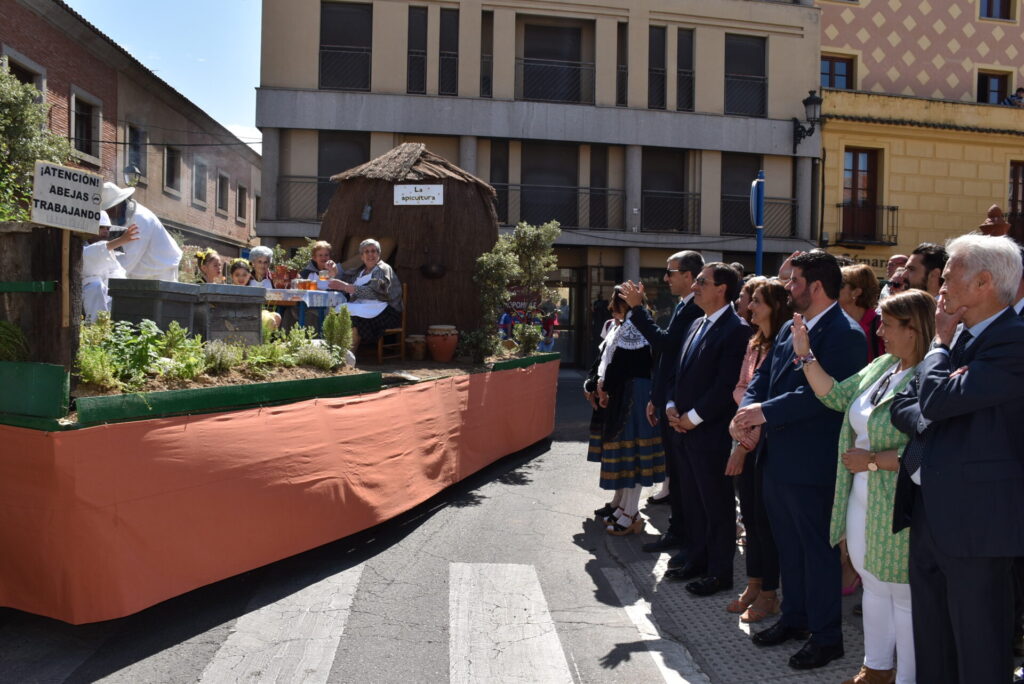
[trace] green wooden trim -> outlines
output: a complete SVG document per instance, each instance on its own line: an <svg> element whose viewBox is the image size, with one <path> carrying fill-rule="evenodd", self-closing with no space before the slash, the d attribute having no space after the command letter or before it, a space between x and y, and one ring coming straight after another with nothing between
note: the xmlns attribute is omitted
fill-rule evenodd
<svg viewBox="0 0 1024 684"><path fill-rule="evenodd" d="M55 419L20 415L5 413L0 413L0 424L31 429L48 432L62 431L74 429L76 425L69 423L63 423Z"/></svg>
<svg viewBox="0 0 1024 684"><path fill-rule="evenodd" d="M23 282L0 282L0 292L7 293L51 293L55 291L56 287L56 281L27 281Z"/></svg>
<svg viewBox="0 0 1024 684"><path fill-rule="evenodd" d="M192 414L279 403L317 397L340 396L378 391L382 385L380 372L334 377L181 390L88 397L79 398L76 402L79 426L86 426L102 423L167 416L177 414Z"/></svg>
<svg viewBox="0 0 1024 684"><path fill-rule="evenodd" d="M5 413L44 418L60 418L67 415L69 400L69 373L62 365L28 362L0 362L0 413Z"/></svg>
<svg viewBox="0 0 1024 684"><path fill-rule="evenodd" d="M551 352L532 355L527 357L494 362L492 370L496 371L527 367L535 364L556 361L560 359L560 352Z"/></svg>

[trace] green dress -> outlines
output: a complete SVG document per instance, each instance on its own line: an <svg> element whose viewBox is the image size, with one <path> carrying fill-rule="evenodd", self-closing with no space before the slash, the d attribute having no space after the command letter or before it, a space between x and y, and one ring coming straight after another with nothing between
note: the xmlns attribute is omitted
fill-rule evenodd
<svg viewBox="0 0 1024 684"><path fill-rule="evenodd" d="M891 532L897 472L878 470L868 473L868 502L866 520L866 549L864 567L882 581L894 583L908 583L909 528L895 534ZM837 475L830 530L830 542L835 547L845 535L849 498L853 483L853 476L842 463L841 455L855 444L856 436L850 423L848 411L855 399L875 383L899 360L889 353L877 358L856 374L834 385L830 392L819 399L826 407L846 413L838 443ZM909 383L914 374L912 369L887 394L871 413L868 422L870 450L877 452L896 449L900 456L910 438L892 426L890 407L893 396Z"/></svg>

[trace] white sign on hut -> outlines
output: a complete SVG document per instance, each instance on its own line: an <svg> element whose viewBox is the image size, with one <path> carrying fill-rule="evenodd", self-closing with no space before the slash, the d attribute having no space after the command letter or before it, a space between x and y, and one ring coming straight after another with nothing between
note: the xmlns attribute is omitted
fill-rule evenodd
<svg viewBox="0 0 1024 684"><path fill-rule="evenodd" d="M94 234L98 234L99 226L102 179L99 175L47 162L36 160L34 170L31 221L39 224Z"/></svg>
<svg viewBox="0 0 1024 684"><path fill-rule="evenodd" d="M443 205L443 185L421 185L405 184L405 185L394 185L394 205Z"/></svg>

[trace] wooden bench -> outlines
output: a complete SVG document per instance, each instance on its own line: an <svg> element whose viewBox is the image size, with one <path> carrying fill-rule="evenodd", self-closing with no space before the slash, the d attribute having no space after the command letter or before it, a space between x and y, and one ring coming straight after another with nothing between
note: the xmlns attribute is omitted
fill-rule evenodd
<svg viewBox="0 0 1024 684"><path fill-rule="evenodd" d="M405 347L407 299L407 283L402 283L402 298L401 327L385 329L377 341L377 362L382 363L384 359L392 359L397 358L404 362L406 353ZM384 340L388 337L393 338L388 343Z"/></svg>

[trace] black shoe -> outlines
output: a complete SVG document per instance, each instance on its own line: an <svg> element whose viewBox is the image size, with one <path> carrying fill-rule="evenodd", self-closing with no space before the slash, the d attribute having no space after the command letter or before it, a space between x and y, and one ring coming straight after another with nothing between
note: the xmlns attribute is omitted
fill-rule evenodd
<svg viewBox="0 0 1024 684"><path fill-rule="evenodd" d="M783 624L779 621L769 628L753 634L752 641L756 646L773 646L781 644L791 639L802 640L809 638L809 633L805 630L789 627Z"/></svg>
<svg viewBox="0 0 1024 684"><path fill-rule="evenodd" d="M1020 657L1024 656L1024 634L1015 634L1012 647L1014 656L1016 657Z"/></svg>
<svg viewBox="0 0 1024 684"><path fill-rule="evenodd" d="M822 667L834 660L844 656L844 649L842 643L830 645L820 645L812 642L808 642L788 660L791 668L804 670Z"/></svg>
<svg viewBox="0 0 1024 684"><path fill-rule="evenodd" d="M599 518L603 518L612 514L617 508L610 503L609 503L594 511L595 516Z"/></svg>
<svg viewBox="0 0 1024 684"><path fill-rule="evenodd" d="M664 576L665 580L680 581L691 580L702 576L706 573L706 568L688 565L667 570Z"/></svg>
<svg viewBox="0 0 1024 684"><path fill-rule="evenodd" d="M678 549L681 545L680 539L667 535L662 535L658 540L646 543L642 545L642 551L650 553L659 552L657 553Z"/></svg>
<svg viewBox="0 0 1024 684"><path fill-rule="evenodd" d="M651 496L647 498L647 505L653 506L664 505L669 505L670 503L669 496L666 495L665 497L657 498L655 496Z"/></svg>
<svg viewBox="0 0 1024 684"><path fill-rule="evenodd" d="M670 557L666 566L671 569L683 567L688 564L688 554L684 551L679 551Z"/></svg>
<svg viewBox="0 0 1024 684"><path fill-rule="evenodd" d="M713 576L707 576L685 585L685 589L691 594L702 597L710 596L720 591L733 589L733 583L731 580L727 581Z"/></svg>

